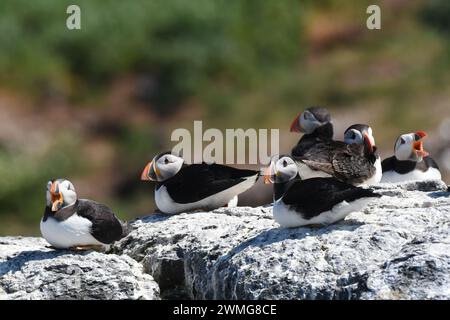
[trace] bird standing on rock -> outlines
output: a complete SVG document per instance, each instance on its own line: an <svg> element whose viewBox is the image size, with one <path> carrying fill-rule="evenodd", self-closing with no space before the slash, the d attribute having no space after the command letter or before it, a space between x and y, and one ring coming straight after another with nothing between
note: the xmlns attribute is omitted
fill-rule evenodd
<svg viewBox="0 0 450 320"><path fill-rule="evenodd" d="M40 226L42 236L54 247L60 249L70 249L79 250L108 248L111 243L118 240L127 235L128 231L128 225L121 222L111 210L106 206L91 200L78 199L77 194L73 185L69 180L64 179L50 180L47 185L47 203L44 215L41 221Z"/></svg>
<svg viewBox="0 0 450 320"><path fill-rule="evenodd" d="M333 178L313 178L305 180L301 180L297 179L297 166L293 160L289 156L285 156L274 162L271 163L266 173L265 179L266 183L274 182L274 189L279 184L284 185L284 193L275 202L273 208L273 215L275 220L283 227L289 228L310 225L327 225L343 219L352 212L361 211L372 199L381 197L381 195L375 193L370 189L360 188Z"/></svg>
<svg viewBox="0 0 450 320"><path fill-rule="evenodd" d="M184 159L168 152L157 155L145 168L140 179L146 181L156 181L155 194L155 201L159 210L167 214L175 214L183 212L198 210L211 210L226 206L232 207L237 205L237 196L252 187L256 182L260 175L260 171L246 170L242 170L222 165L201 163L202 164L186 164Z"/></svg>
<svg viewBox="0 0 450 320"><path fill-rule="evenodd" d="M395 144L394 151L394 156L385 159L382 163L383 174L381 182L388 182L393 183L416 180L441 180L442 177L437 164L428 154L424 149L422 140L428 135L423 131L418 131L413 133L404 134L398 137Z"/></svg>

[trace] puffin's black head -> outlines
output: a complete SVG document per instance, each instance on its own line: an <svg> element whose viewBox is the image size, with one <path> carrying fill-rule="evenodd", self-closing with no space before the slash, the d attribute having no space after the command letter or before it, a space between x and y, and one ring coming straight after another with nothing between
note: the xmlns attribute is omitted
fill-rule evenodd
<svg viewBox="0 0 450 320"><path fill-rule="evenodd" d="M398 137L395 144L395 157L400 161L414 161L419 162L429 154L424 150L423 145L422 139L427 136L426 132L422 131L418 131L414 133L404 134Z"/></svg>
<svg viewBox="0 0 450 320"><path fill-rule="evenodd" d="M371 127L365 124L355 124L346 129L344 136L344 142L348 144L364 144L366 149L370 153L374 153L377 149L374 137L373 136Z"/></svg>
<svg viewBox="0 0 450 320"><path fill-rule="evenodd" d="M154 157L150 164L149 162L143 171L141 177L142 180L147 181L155 181L162 182L176 175L182 167L185 161L180 157L175 155L170 152L164 152Z"/></svg>
<svg viewBox="0 0 450 320"><path fill-rule="evenodd" d="M306 134L310 134L314 132L314 130L330 122L331 121L331 117L327 109L323 107L316 106L308 108L297 116L294 120L291 125L290 132L301 132Z"/></svg>
<svg viewBox="0 0 450 320"><path fill-rule="evenodd" d="M269 167L266 168L264 176L264 181L266 184L277 183L285 183L297 177L298 173L298 169L296 164L294 160L290 156L286 155L280 155L272 158Z"/></svg>
<svg viewBox="0 0 450 320"><path fill-rule="evenodd" d="M47 206L52 208L50 209L55 212L63 208L74 204L77 200L77 196L76 191L73 185L69 180L65 179L51 179L47 184Z"/></svg>

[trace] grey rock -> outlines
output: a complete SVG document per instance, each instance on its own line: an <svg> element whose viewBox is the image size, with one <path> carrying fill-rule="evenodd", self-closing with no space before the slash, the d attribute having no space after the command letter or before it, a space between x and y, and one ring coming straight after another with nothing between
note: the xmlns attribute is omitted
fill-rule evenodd
<svg viewBox="0 0 450 320"><path fill-rule="evenodd" d="M306 228L282 229L273 221L270 207L221 209L210 212L201 212L168 216L156 214L138 220L133 223L135 230L126 238L116 244L113 249L115 253L128 255L143 264L145 269L159 284L163 298L218 299L450 299L449 245L450 223L450 200L446 184L436 181L396 185L383 184L376 187L376 191L383 194L382 198L374 200L363 212L355 212L339 223L322 228Z"/></svg>
<svg viewBox="0 0 450 320"><path fill-rule="evenodd" d="M134 260L128 257L89 251L78 253L67 251L57 251L48 248L46 241L40 238L2 237L0 241L0 299L24 299L28 300L55 299L159 299L159 287L150 275L144 273L141 265Z"/></svg>
<svg viewBox="0 0 450 320"><path fill-rule="evenodd" d="M384 197L373 200L363 212L352 213L344 221L322 228L305 227L282 230L273 219L271 206L252 208L223 208L209 212L184 213L173 217L155 213L132 222L133 232L112 247L109 253L57 251L48 248L46 243L42 238L0 237L0 299L160 299L186 298L191 299L450 299L450 195L445 184L438 181L426 181L421 183L381 184L373 188Z"/></svg>

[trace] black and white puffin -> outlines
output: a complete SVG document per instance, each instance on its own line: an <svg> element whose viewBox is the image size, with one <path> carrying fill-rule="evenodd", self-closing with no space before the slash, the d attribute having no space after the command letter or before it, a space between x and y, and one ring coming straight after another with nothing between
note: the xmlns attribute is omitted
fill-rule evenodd
<svg viewBox="0 0 450 320"><path fill-rule="evenodd" d="M303 180L316 177L334 177L339 180L354 185L371 185L380 182L382 172L380 161L370 127L364 127L360 125L355 125L347 129L345 138L348 143L334 140L318 142L312 146L301 156L296 156L292 155L297 164L300 178ZM353 133L355 137L351 139Z"/></svg>
<svg viewBox="0 0 450 320"><path fill-rule="evenodd" d="M297 179L297 166L293 159L285 156L280 158L276 163L272 162L268 171L272 173L275 177L271 177L266 180L278 184L285 184L286 188L283 195L274 203L273 210L274 219L279 223L281 227L289 228L310 225L326 225L331 224L343 219L350 213L362 210L372 199L381 197L381 195L375 193L370 189L366 189L354 186L338 180L334 178L313 178L306 180L301 180Z"/></svg>
<svg viewBox="0 0 450 320"><path fill-rule="evenodd" d="M48 182L46 195L47 202L44 214L40 224L41 235L54 247L60 249L71 249L78 250L107 248L112 243L124 237L128 233L129 229L128 225L120 221L112 211L106 206L91 200L78 199L74 186L71 182L65 179L57 179Z"/></svg>
<svg viewBox="0 0 450 320"><path fill-rule="evenodd" d="M428 135L423 131L418 131L414 133L403 134L397 138L395 145L394 152L394 156L384 159L382 163L383 174L381 182L388 182L393 183L416 180L441 180L442 177L437 164L428 154L424 149L422 139Z"/></svg>
<svg viewBox="0 0 450 320"><path fill-rule="evenodd" d="M264 175L264 184L273 184L273 202L279 200L294 181L300 179L298 172L297 166L295 162L290 156L286 155L277 155L272 158L270 164L266 169Z"/></svg>
<svg viewBox="0 0 450 320"><path fill-rule="evenodd" d="M186 165L183 159L167 151L155 157L144 169L142 174L141 179L145 181L156 181L155 194L155 201L159 210L167 214L175 214L183 212L198 210L212 210L220 207L227 206L231 207L237 205L237 196L252 187L256 182L260 175L260 171L246 170L242 170L222 165L201 163Z"/></svg>
<svg viewBox="0 0 450 320"><path fill-rule="evenodd" d="M331 122L331 117L327 109L323 107L316 106L308 108L298 115L291 124L290 131L295 132L303 133L302 137L294 148L292 149L291 154L294 156L301 156L313 145L318 142L327 141L331 141L333 137L333 126Z"/></svg>
<svg viewBox="0 0 450 320"><path fill-rule="evenodd" d="M376 149L376 143L373 135L373 131L371 127L365 124L354 124L345 130L344 135L344 142L347 144L354 144L365 145L369 144L375 151L369 154L370 162L375 161L373 165L375 168L375 174L363 183L364 184L372 185L380 182L382 175L382 170L381 159ZM366 138L369 143L365 142Z"/></svg>

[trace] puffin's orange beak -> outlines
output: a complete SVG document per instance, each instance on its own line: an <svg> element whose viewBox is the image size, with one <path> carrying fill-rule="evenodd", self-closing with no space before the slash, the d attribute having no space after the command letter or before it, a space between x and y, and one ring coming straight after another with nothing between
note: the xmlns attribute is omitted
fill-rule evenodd
<svg viewBox="0 0 450 320"><path fill-rule="evenodd" d="M364 140L368 147L370 151L370 152L374 152L374 146L373 146L370 138L368 134L366 133L364 133L363 136L364 136Z"/></svg>
<svg viewBox="0 0 450 320"><path fill-rule="evenodd" d="M298 133L302 132L302 128L301 128L299 120L302 113L301 113L297 115L297 116L292 123L290 128L290 132L298 132Z"/></svg>
<svg viewBox="0 0 450 320"><path fill-rule="evenodd" d="M413 149L417 154L419 156L424 157L428 156L428 152L426 152L423 148L423 142L421 141L417 141L413 143Z"/></svg>
<svg viewBox="0 0 450 320"><path fill-rule="evenodd" d="M415 132L416 135L420 137L420 139L422 139L426 137L427 135L428 134L424 131L419 131Z"/></svg>
<svg viewBox="0 0 450 320"><path fill-rule="evenodd" d="M149 177L150 170L153 164L152 162L149 162L144 169L141 175L141 180L144 181L151 181L150 176Z"/></svg>
<svg viewBox="0 0 450 320"><path fill-rule="evenodd" d="M420 140L427 136L427 133L424 131L418 131L414 133L419 139L413 143L413 149L419 157L425 157L429 155L428 152L425 151L423 147L423 142Z"/></svg>
<svg viewBox="0 0 450 320"><path fill-rule="evenodd" d="M63 202L63 198L62 194L59 190L59 186L58 182L53 182L51 186L50 191L52 206L52 211L55 212L59 210L62 206Z"/></svg>
<svg viewBox="0 0 450 320"><path fill-rule="evenodd" d="M144 169L141 175L141 180L146 181L157 181L157 179L160 174L160 172L155 162L156 161L151 161L151 162L147 164L147 165Z"/></svg>
<svg viewBox="0 0 450 320"><path fill-rule="evenodd" d="M266 168L264 174L264 183L266 184L270 184L272 183L270 177L270 169L268 168Z"/></svg>
<svg viewBox="0 0 450 320"><path fill-rule="evenodd" d="M274 164L272 161L269 166L266 169L265 167L264 176L264 183L267 184L272 184L273 182L272 178L273 172L273 168Z"/></svg>

